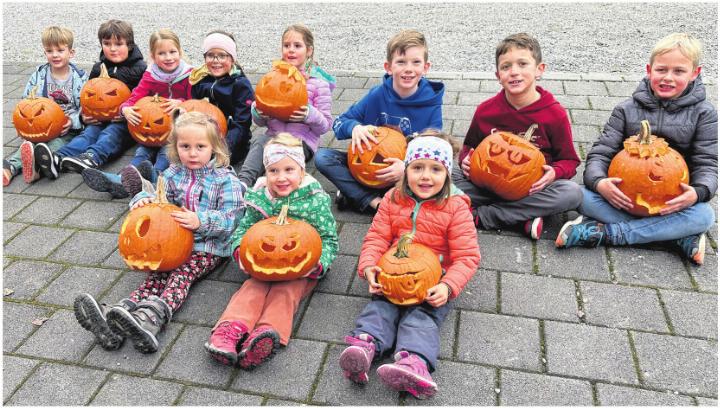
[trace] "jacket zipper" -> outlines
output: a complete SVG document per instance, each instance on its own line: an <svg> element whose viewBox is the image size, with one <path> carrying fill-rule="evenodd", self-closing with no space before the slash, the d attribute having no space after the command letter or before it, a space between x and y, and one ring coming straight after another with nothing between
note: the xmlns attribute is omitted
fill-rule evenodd
<svg viewBox="0 0 720 408"><path fill-rule="evenodd" d="M196 181L195 176L193 172L191 172L191 180L190 184L187 189L185 197L186 208L187 208L192 211L195 211L195 207L194 202L191 201L192 193L192 188Z"/></svg>

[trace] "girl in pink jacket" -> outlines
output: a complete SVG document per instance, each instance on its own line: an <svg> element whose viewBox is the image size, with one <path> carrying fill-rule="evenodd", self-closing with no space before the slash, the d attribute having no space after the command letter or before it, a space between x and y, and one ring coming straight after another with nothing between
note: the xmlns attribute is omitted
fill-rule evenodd
<svg viewBox="0 0 720 408"><path fill-rule="evenodd" d="M169 115L180 103L191 98L191 86L188 78L193 68L183 60L183 53L178 36L170 30L162 29L152 33L148 44L153 63L148 68L126 102L121 105L121 112L128 122L136 125L140 123L141 118L133 106L143 97L157 95L168 99L162 106ZM108 192L115 198L131 197L141 191L143 179L154 183L157 175L170 166L166 153L166 147L151 147L142 145L137 147L135 154L129 165L122 169L119 174L104 172L94 168L88 168L82 171L83 179L91 189L102 192Z"/></svg>
<svg viewBox="0 0 720 408"><path fill-rule="evenodd" d="M335 87L335 78L317 66L314 60L314 37L312 33L306 26L299 24L288 26L282 36L282 60L296 67L305 76L308 96L308 104L295 112L287 122L266 116L263 112L259 111L253 101L251 110L253 122L260 127L268 127L265 135L254 135L249 152L239 172L239 179L247 186L252 187L258 178L264 174L264 169L262 161L264 144L274 136L282 132L290 133L302 141L306 162L313 158L320 142L320 137L329 130L332 124L331 108L332 98L332 91Z"/></svg>
<svg viewBox="0 0 720 408"><path fill-rule="evenodd" d="M398 391L406 391L420 400L434 395L437 387L430 374L435 368L440 348L440 326L451 309L449 300L456 298L478 268L480 257L477 234L471 215L469 198L453 185L450 178L454 153L458 150L452 145L450 136L435 130L427 130L408 144L405 160L405 173L398 185L385 194L363 243L359 259L358 272L360 277L367 280L372 298L356 320L356 328L344 339L349 346L341 354L339 362L345 377L357 383L367 383L369 369L374 358L393 350L395 363L381 365L376 373L386 385ZM377 262L406 232L414 235L413 242L424 244L439 256L444 273L437 284L428 289L423 303L412 306L398 306L385 298L377 278L381 270Z"/></svg>

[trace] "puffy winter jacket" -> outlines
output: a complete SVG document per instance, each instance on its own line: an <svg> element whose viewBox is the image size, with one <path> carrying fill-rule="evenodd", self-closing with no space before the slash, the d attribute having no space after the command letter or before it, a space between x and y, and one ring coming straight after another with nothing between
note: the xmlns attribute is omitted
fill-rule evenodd
<svg viewBox="0 0 720 408"><path fill-rule="evenodd" d="M153 77L151 71L146 71L143 75L141 80L137 87L133 90L131 95L121 106L121 110L129 106L134 106L138 100L146 96L152 96L156 94L162 97L172 99L178 99L183 101L192 98L191 91L191 86L188 78L189 74L192 70L192 67L188 67L188 69L171 83L161 81Z"/></svg>
<svg viewBox="0 0 720 408"><path fill-rule="evenodd" d="M394 187L385 194L363 243L359 259L358 270L359 276L364 277L364 268L377 265L379 259L387 250L398 242L401 235L412 231L415 236L413 241L427 246L442 258L441 262L446 274L440 279L452 289L451 299L456 298L477 270L481 258L476 229L472 219L470 199L453 185L453 194L441 207L432 199L419 201L411 197L401 198ZM391 198L396 194L396 202Z"/></svg>
<svg viewBox="0 0 720 408"><path fill-rule="evenodd" d="M678 98L670 100L659 100L652 92L648 79L644 78L631 97L615 107L600 137L593 145L588 155L584 177L584 185L595 192L597 184L601 179L606 178L609 165L616 153L623 149L623 141L628 137L639 133L641 120L648 120L653 134L663 137L671 147L679 151L685 159L690 171L690 185L694 187L698 196L698 202L710 201L717 189L718 126L717 121L717 111L710 102L706 101L706 90L699 75Z"/></svg>
<svg viewBox="0 0 720 408"><path fill-rule="evenodd" d="M107 59L102 51L100 53L100 61L94 64L90 73L89 80L100 76L101 69L101 64L105 64L110 78L115 78L123 82L132 90L137 86L143 74L147 70L147 65L140 50L136 45L132 45L129 49L128 58L117 64Z"/></svg>

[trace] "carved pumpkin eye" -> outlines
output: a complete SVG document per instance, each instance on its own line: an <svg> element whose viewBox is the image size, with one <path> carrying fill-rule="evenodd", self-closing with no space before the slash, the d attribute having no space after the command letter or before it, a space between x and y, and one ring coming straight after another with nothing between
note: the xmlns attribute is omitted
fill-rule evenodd
<svg viewBox="0 0 720 408"><path fill-rule="evenodd" d="M87 89L86 94L88 97L92 97L96 95L96 93L88 90Z"/></svg>
<svg viewBox="0 0 720 408"><path fill-rule="evenodd" d="M45 111L45 107L43 106L41 106L40 109L38 109L34 115L36 117L42 115Z"/></svg>
<svg viewBox="0 0 720 408"><path fill-rule="evenodd" d="M28 118L23 112L21 109L18 109L18 112L21 117L25 119L29 119Z"/></svg>
<svg viewBox="0 0 720 408"><path fill-rule="evenodd" d="M496 156L502 154L504 151L505 153L505 148L501 146L498 144L492 144L490 145L489 154L492 156Z"/></svg>
<svg viewBox="0 0 720 408"><path fill-rule="evenodd" d="M298 242L294 240L287 243L283 246L283 249L286 251L290 251L296 248L298 244Z"/></svg>
<svg viewBox="0 0 720 408"><path fill-rule="evenodd" d="M372 160L372 163L375 164L385 164L384 161L385 158L380 154L378 153L376 153Z"/></svg>
<svg viewBox="0 0 720 408"><path fill-rule="evenodd" d="M517 164L517 165L526 163L530 161L530 157L527 156L521 152L517 151L509 151L508 154L509 159L512 163Z"/></svg>
<svg viewBox="0 0 720 408"><path fill-rule="evenodd" d="M117 96L117 90L115 89L111 90L110 92L106 92L106 95L111 96Z"/></svg>
<svg viewBox="0 0 720 408"><path fill-rule="evenodd" d="M362 164L362 161L360 155L357 155L355 158L354 163L357 164Z"/></svg>
<svg viewBox="0 0 720 408"><path fill-rule="evenodd" d="M270 244L266 242L263 242L261 246L261 250L265 252L274 252L276 247L275 245Z"/></svg>
<svg viewBox="0 0 720 408"><path fill-rule="evenodd" d="M281 83L279 88L282 93L289 93L292 89L294 85L294 84L287 81Z"/></svg>
<svg viewBox="0 0 720 408"><path fill-rule="evenodd" d="M158 119L153 122L158 125L162 125L164 122L164 117L163 119L162 117Z"/></svg>

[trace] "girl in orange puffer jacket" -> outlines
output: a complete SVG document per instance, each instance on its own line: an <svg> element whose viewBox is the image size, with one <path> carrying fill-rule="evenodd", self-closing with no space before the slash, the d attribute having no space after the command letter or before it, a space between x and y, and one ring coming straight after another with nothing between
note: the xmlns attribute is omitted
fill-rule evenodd
<svg viewBox="0 0 720 408"><path fill-rule="evenodd" d="M424 399L435 394L437 387L430 374L435 368L440 347L440 326L450 310L449 300L456 298L478 268L480 257L477 234L472 218L469 198L451 183L452 160L457 148L451 145L451 137L438 131L427 130L408 144L405 160L406 169L403 178L397 186L386 193L364 241L359 259L358 272L360 277L367 280L372 299L356 320L356 328L344 339L349 346L341 354L339 362L345 376L354 382L363 383L368 382L368 372L374 357L382 355L394 346L394 363L381 365L376 372L385 384L398 391L407 391L417 398ZM376 279L381 269L377 265L382 255L398 242L401 235L409 232L414 234L414 242L424 244L439 256L444 272L439 283L427 290L424 302L413 306L397 306L382 296L382 287Z"/></svg>

